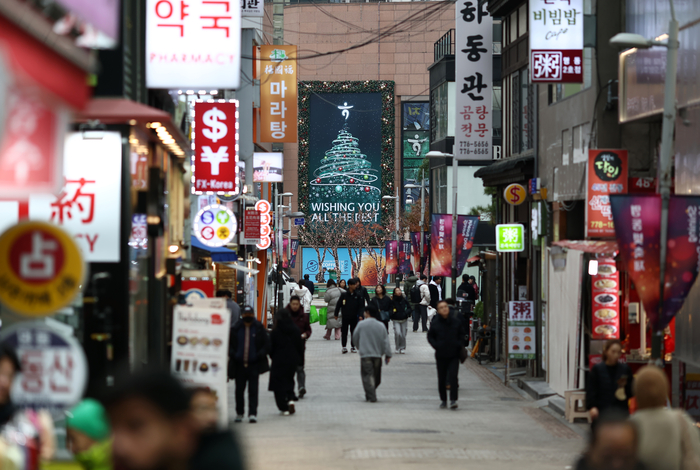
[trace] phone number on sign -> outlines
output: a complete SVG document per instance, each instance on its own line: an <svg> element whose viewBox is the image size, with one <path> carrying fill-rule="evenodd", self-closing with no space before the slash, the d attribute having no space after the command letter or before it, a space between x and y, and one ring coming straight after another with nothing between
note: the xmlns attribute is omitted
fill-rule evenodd
<svg viewBox="0 0 700 470"><path fill-rule="evenodd" d="M611 221L607 222L599 221L591 221L590 224L590 228L609 228L613 229L615 224Z"/></svg>

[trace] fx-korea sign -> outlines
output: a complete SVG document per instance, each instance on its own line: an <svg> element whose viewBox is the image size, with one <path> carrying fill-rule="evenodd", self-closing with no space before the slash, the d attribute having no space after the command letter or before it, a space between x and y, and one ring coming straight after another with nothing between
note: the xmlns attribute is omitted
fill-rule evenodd
<svg viewBox="0 0 700 470"><path fill-rule="evenodd" d="M204 192L239 193L238 154L238 101L226 103L206 103L200 102L195 104L195 152L193 158L194 191L198 194Z"/></svg>

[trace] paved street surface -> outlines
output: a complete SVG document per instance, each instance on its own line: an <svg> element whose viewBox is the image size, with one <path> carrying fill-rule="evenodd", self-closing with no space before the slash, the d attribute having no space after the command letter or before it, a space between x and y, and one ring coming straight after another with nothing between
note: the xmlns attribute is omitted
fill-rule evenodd
<svg viewBox="0 0 700 470"><path fill-rule="evenodd" d="M513 390L504 386L491 372L470 359L459 369L460 390L459 411L440 410L433 353L423 333L412 333L409 321L407 354L394 356L389 365L384 367L377 403L366 403L360 377L358 354L341 354L340 341L322 339L323 327L315 324L306 351L307 397L297 403L297 413L289 417L281 416L276 407L272 393L267 391L268 375L261 376L258 424L232 424L244 448L250 469L384 469L425 469L428 464L433 468L450 469L480 468L488 464L490 469L564 469L572 465L586 441L558 420ZM229 393L231 420L235 416L234 389L231 383Z"/></svg>

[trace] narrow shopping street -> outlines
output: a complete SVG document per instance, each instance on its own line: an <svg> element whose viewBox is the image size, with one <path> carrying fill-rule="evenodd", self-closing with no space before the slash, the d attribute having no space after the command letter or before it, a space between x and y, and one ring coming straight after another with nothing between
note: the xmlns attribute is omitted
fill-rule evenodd
<svg viewBox="0 0 700 470"><path fill-rule="evenodd" d="M459 369L460 388L459 411L440 410L432 351L424 334L409 332L407 354L394 357L389 365L383 368L383 381L378 390L378 403L365 403L359 370L359 356L354 354L341 355L340 342L323 340L324 329L316 323L312 336L307 344L306 361L308 395L297 404L297 414L283 418L276 409L272 393L266 391L268 375L261 377L260 405L257 424L241 423L233 426L245 450L250 469L323 469L396 468L409 469L437 465L442 469L475 468L487 465L492 469L562 469L571 466L586 443L584 438L514 390L506 387L488 370L471 359ZM230 418L234 417L234 388L231 382L229 388Z"/></svg>

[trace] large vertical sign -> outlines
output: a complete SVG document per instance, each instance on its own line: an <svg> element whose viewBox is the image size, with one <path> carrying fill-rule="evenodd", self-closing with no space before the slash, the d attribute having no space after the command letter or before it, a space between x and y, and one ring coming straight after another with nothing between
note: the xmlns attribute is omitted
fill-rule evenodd
<svg viewBox="0 0 700 470"><path fill-rule="evenodd" d="M261 49L261 77L260 81L261 99L261 142L297 143L297 113L298 109L297 96L297 46L263 45Z"/></svg>
<svg viewBox="0 0 700 470"><path fill-rule="evenodd" d="M386 274L398 274L399 270L398 257L398 252L399 242L395 240L389 240L385 242L386 264Z"/></svg>
<svg viewBox="0 0 700 470"><path fill-rule="evenodd" d="M200 0L146 0L146 83L148 88L209 90L214 89L237 89L240 84L241 54L241 15L240 0L220 0L216 1Z"/></svg>
<svg viewBox="0 0 700 470"><path fill-rule="evenodd" d="M456 84L456 107L454 155L461 160L477 160L492 159L492 120L493 26L492 18L486 9L487 4L486 0L459 0L455 3L456 8L455 76Z"/></svg>
<svg viewBox="0 0 700 470"><path fill-rule="evenodd" d="M316 93L310 96L309 165L309 211L312 221L327 221L338 218L354 222L380 223L382 131L382 95L378 93Z"/></svg>
<svg viewBox="0 0 700 470"><path fill-rule="evenodd" d="M451 250L452 216L448 214L432 214L431 219L431 233L430 256L430 272L431 276L451 276L451 261L452 263Z"/></svg>
<svg viewBox="0 0 700 470"><path fill-rule="evenodd" d="M419 169L429 149L430 137L430 119L428 102L403 102L402 107L403 116L402 123L402 164L403 184L420 186L422 179L426 179L427 173L422 175ZM406 204L420 203L421 193L420 188L404 188L403 199ZM426 189L428 185L426 181Z"/></svg>
<svg viewBox="0 0 700 470"><path fill-rule="evenodd" d="M536 328L534 312L534 301L510 301L508 305L508 355L509 359L518 359L535 360Z"/></svg>
<svg viewBox="0 0 700 470"><path fill-rule="evenodd" d="M475 216L458 216L457 241L458 254L457 255L457 271L458 275L462 272L467 263L468 258L471 253L478 223L479 218Z"/></svg>
<svg viewBox="0 0 700 470"><path fill-rule="evenodd" d="M231 193L238 193L239 189L238 156L239 125L238 120L238 101L223 103L209 103L199 102L195 104L195 142L193 178L194 189L196 193L206 192Z"/></svg>
<svg viewBox="0 0 700 470"><path fill-rule="evenodd" d="M628 156L626 150L608 150L590 149L589 154L587 181L586 236L596 238L615 238L615 231L610 202L610 195L627 193L628 175Z"/></svg>
<svg viewBox="0 0 700 470"><path fill-rule="evenodd" d="M407 275L413 270L412 264L411 253L411 241L399 241L398 251L399 263L398 270L400 274Z"/></svg>
<svg viewBox="0 0 700 470"><path fill-rule="evenodd" d="M583 83L583 6L584 0L529 0L529 34L531 83Z"/></svg>
<svg viewBox="0 0 700 470"><path fill-rule="evenodd" d="M620 304L619 293L621 289L620 282L620 274L617 269L615 259L600 259L598 262L598 274L591 276L592 292L592 328L591 338L596 340L613 339L620 339Z"/></svg>

